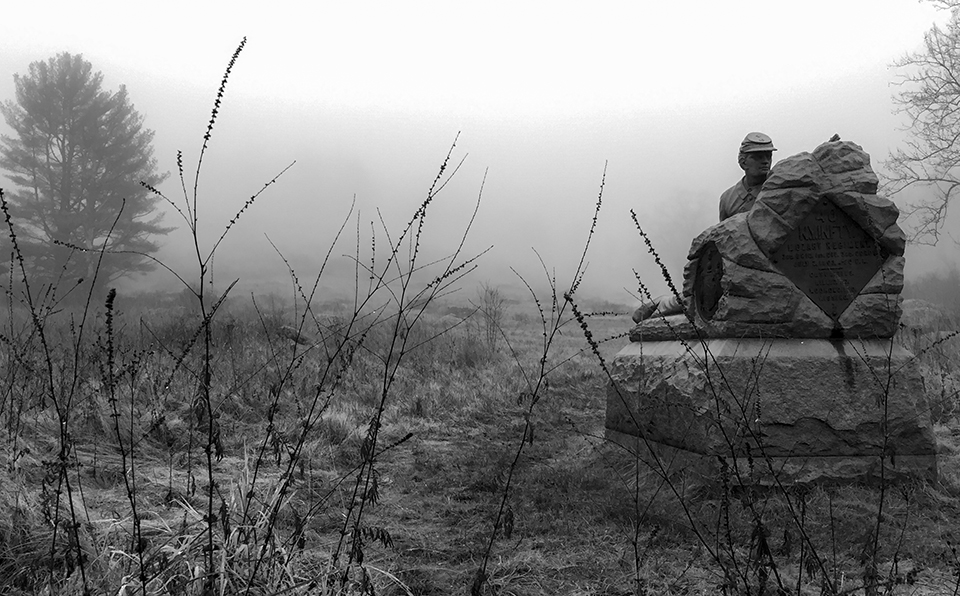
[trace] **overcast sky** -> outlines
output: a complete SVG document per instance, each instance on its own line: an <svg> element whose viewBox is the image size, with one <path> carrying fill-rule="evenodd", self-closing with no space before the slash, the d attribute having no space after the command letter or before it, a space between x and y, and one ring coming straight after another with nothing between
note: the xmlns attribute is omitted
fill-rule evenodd
<svg viewBox="0 0 960 596"><path fill-rule="evenodd" d="M235 276L264 289L286 271L264 236L268 235L305 275L314 270L355 195L366 230L379 207L392 229L403 225L421 201L456 135L460 134L454 157L467 159L428 217L427 244L436 255L454 248L488 170L480 211L467 247L475 252L494 245L472 279L513 285L507 265L535 278L540 267L533 247L564 281L573 269L587 233L606 161L604 204L583 292L628 302L635 267L657 288L657 270L628 219L632 208L678 278L692 237L716 221L718 196L742 176L736 162L737 148L747 131L769 133L779 150L774 160L812 149L835 133L864 146L877 167L903 139L893 102L894 59L920 48L924 31L947 16L916 0L809 0L803 3L689 1L683 2L274 2L241 4L221 2L36 2L4 7L5 31L0 43L0 99L13 98L13 74L61 51L80 53L104 74L107 89L125 84L147 127L156 131L154 150L161 170L175 172L178 148L192 171L219 82L231 54L244 35L248 40L233 73L210 147L201 184L201 218L210 242L248 196L295 159L297 163L253 205L223 247L217 264L224 277ZM955 259L956 246L908 254L908 277ZM188 268L189 239L181 229L164 239L161 257L178 267ZM170 197L177 196L178 182L172 177L163 185ZM159 274L146 284L170 282Z"/></svg>

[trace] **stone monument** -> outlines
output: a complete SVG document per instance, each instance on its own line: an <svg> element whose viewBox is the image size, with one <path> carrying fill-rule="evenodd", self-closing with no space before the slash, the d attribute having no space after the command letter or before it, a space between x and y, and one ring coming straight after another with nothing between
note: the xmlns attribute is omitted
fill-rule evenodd
<svg viewBox="0 0 960 596"><path fill-rule="evenodd" d="M751 210L727 219L701 233L692 243L683 279L684 314L645 320L630 331L631 343L614 358L606 412L607 435L668 472L683 468L709 478L723 468L740 484L800 483L937 477L935 443L916 359L893 339L901 313L905 238L897 222L899 212L892 202L876 195L878 180L863 149L852 142L835 141L780 161L772 170Z"/></svg>

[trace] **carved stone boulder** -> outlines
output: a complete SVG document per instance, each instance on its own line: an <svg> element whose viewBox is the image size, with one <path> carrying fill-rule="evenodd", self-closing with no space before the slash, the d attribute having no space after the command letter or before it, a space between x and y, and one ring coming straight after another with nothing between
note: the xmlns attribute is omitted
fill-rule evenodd
<svg viewBox="0 0 960 596"><path fill-rule="evenodd" d="M892 202L876 195L878 181L867 154L855 143L839 141L822 144L812 153L801 153L778 162L771 172L751 210L728 219L702 232L692 243L684 273L683 296L687 315L668 321L652 319L639 324L631 333L632 341L704 336L713 337L856 338L886 338L894 336L901 311L905 238L897 222L899 211Z"/></svg>

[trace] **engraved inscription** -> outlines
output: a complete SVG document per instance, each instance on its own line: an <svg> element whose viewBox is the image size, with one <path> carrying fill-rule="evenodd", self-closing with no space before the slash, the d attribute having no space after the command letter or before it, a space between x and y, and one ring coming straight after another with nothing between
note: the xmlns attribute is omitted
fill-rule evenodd
<svg viewBox="0 0 960 596"><path fill-rule="evenodd" d="M820 201L807 216L787 237L783 243L771 256L771 260L795 285L827 314L836 321L883 264L888 255L871 236L826 197L822 197Z"/></svg>

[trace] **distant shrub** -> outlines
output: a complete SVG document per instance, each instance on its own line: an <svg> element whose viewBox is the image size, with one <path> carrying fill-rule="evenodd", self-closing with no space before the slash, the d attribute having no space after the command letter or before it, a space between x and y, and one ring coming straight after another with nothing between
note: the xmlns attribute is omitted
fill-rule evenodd
<svg viewBox="0 0 960 596"><path fill-rule="evenodd" d="M454 351L452 352L451 365L457 368L466 369L476 369L489 360L491 352L488 347L480 337L473 333L459 334L454 344Z"/></svg>
<svg viewBox="0 0 960 596"><path fill-rule="evenodd" d="M902 295L904 299L919 299L937 305L949 314L960 315L960 276L960 271L953 265L949 270L932 272L920 276L914 279L905 280Z"/></svg>

